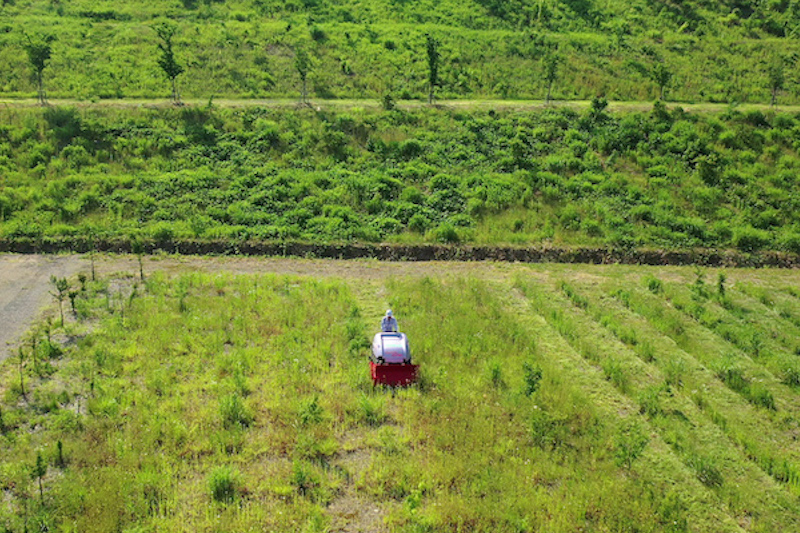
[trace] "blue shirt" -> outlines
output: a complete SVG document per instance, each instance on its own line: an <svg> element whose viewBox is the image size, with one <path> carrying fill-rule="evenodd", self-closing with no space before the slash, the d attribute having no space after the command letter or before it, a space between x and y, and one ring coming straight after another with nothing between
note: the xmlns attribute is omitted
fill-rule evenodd
<svg viewBox="0 0 800 533"><path fill-rule="evenodd" d="M394 317L386 316L382 318L381 327L382 332L398 332L398 325L397 321Z"/></svg>

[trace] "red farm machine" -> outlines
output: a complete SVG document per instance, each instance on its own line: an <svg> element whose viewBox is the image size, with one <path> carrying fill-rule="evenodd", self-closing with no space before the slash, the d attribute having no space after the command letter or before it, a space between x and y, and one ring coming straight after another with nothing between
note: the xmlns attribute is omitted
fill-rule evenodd
<svg viewBox="0 0 800 533"><path fill-rule="evenodd" d="M372 346L372 354L370 358L370 369L373 385L385 385L393 387L410 385L417 380L419 365L412 364L407 337L404 333L392 332L381 332L374 336Z"/></svg>

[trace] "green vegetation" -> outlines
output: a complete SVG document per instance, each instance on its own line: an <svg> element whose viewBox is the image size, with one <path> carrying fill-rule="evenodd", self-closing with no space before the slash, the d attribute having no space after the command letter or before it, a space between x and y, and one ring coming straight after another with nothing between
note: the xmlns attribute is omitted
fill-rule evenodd
<svg viewBox="0 0 800 533"><path fill-rule="evenodd" d="M5 497L0 508L0 525L6 530L67 530L324 531L347 525L378 531L661 531L678 532L791 531L799 528L800 452L796 439L800 394L783 370L798 372L791 351L800 346L800 291L791 272L738 270L724 272L724 294L703 282L706 276L721 280L720 273L671 268L524 266L480 269L486 277L319 280L271 275L185 274L169 278L153 266L142 286L138 275L81 281L85 288L76 299L76 316L54 329L46 322L34 328L20 350L21 360L8 359L0 368L0 481ZM403 391L372 390L367 364L368 337L385 304L397 311L422 371L420 383ZM762 338L758 354L725 336L723 325L735 322L742 335Z"/></svg>
<svg viewBox="0 0 800 533"><path fill-rule="evenodd" d="M212 97L251 98L298 96L298 78L293 65L295 50L305 49L309 57L325 67L308 72L308 93L311 98L365 98L427 99L430 89L426 49L429 36L439 41L438 98L543 99L553 84L553 99L588 99L599 95L612 100L653 100L665 87L651 74L663 64L673 76L667 97L683 102L770 102L779 95L781 103L800 103L800 88L795 77L800 13L794 1L747 2L728 0L722 2L634 0L444 0L435 3L386 0L312 0L281 2L274 0L87 1L5 0L0 8L0 96L33 96L37 85L21 52L24 32L31 35L48 33L57 37L45 76L51 97L89 99L118 98L168 98L171 84L161 73L161 57L153 52L162 39L150 28L165 17L174 23L175 62L186 68L180 79L185 97L206 100ZM560 65L557 85L547 73L555 52ZM776 64L782 64L786 76L777 76Z"/></svg>
<svg viewBox="0 0 800 533"><path fill-rule="evenodd" d="M35 326L0 365L0 528L4 531L279 531L519 532L535 531L757 532L800 531L800 290L794 273L671 269L510 266L480 268L484 276L315 279L271 275L167 274L144 266L145 252L176 243L276 243L367 243L590 247L624 253L636 249L737 251L800 254L800 115L777 104L800 104L797 68L800 5L797 1L443 0L438 2L294 0L175 1L3 0L0 11L0 98L37 98L40 108L18 103L0 109L0 245L66 242L90 251L91 274L51 279L55 311ZM375 320L388 305L400 316L422 374L414 387L390 391L372 388L365 361ZM94 258L100 242L123 243L135 256L139 275L97 277ZM46 106L48 94L56 100L168 99L174 104ZM688 111L667 101L724 103L721 112ZM656 101L621 114L608 103ZM551 100L579 100L586 104L549 105Z"/></svg>
<svg viewBox="0 0 800 533"><path fill-rule="evenodd" d="M180 103L180 98L177 86L177 77L185 71L185 68L176 61L173 46L173 38L177 28L172 24L165 22L153 27L161 42L157 45L161 55L158 59L158 65L170 81L172 90L172 98L175 103Z"/></svg>
<svg viewBox="0 0 800 533"><path fill-rule="evenodd" d="M126 109L34 108L1 110L0 143L0 236L6 238L121 238L139 243L185 239L243 241L376 242L581 245L680 249L690 247L734 248L746 253L769 249L800 253L799 116L782 113L742 112L732 108L720 116L689 113L656 102L650 112L612 114L604 99L594 99L589 109L546 108L538 111L415 109L355 109L345 110L238 108Z"/></svg>
<svg viewBox="0 0 800 533"><path fill-rule="evenodd" d="M51 41L54 40L52 36L41 37L35 40L28 35L25 35L26 42L22 45L28 57L30 66L33 71L33 77L36 83L37 91L37 97L40 104L46 104L47 101L44 86L43 74L46 66L51 57L52 51Z"/></svg>

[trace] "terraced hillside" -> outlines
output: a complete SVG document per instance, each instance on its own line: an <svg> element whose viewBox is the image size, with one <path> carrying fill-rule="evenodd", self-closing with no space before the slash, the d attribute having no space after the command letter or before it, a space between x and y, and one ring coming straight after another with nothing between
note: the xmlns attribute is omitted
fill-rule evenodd
<svg viewBox="0 0 800 533"><path fill-rule="evenodd" d="M66 326L58 317L37 325L18 353L3 363L0 453L0 524L9 530L282 531L792 531L799 528L797 417L800 339L800 288L792 271L671 268L502 265L341 263L321 261L249 262L251 274L233 274L237 263L185 259L184 273L160 260L145 260L143 282L134 259L130 275L100 276L67 280L76 292L74 317L65 299ZM366 349L379 315L391 305L422 369L420 384L406 391L373 390L367 374Z"/></svg>

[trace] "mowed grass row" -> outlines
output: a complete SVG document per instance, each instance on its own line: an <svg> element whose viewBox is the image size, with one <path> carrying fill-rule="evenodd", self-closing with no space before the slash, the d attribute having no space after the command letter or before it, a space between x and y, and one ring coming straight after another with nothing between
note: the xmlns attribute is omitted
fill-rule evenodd
<svg viewBox="0 0 800 533"><path fill-rule="evenodd" d="M695 471L698 479L714 491L740 523L753 530L797 529L798 456L796 408L796 389L792 382L794 363L785 353L766 358L765 348L755 354L741 350L714 332L717 325L735 321L725 313L753 313L735 326L748 336L768 339L763 346L778 344L792 346L798 338L779 316L791 316L793 302L781 300L781 311L745 307L738 287L751 288L751 282L741 278L755 277L764 301L769 302L795 290L785 284L765 289L758 276L736 274L736 282L727 286L724 272L721 287L703 287L704 272L682 271L679 280L662 281L640 269L634 274L601 277L574 273L556 283L522 287L535 295L545 317L587 360L598 367L615 387L633 400L684 463ZM713 307L719 303L716 320L702 319L695 306L694 312L684 312L691 305ZM763 367L764 363L781 368L778 379ZM686 291L693 293L690 303L681 299Z"/></svg>
<svg viewBox="0 0 800 533"><path fill-rule="evenodd" d="M719 506L726 509L740 525L747 525L747 529L766 531L796 526L796 499L743 454L722 429L695 404L697 389L684 390L684 379L688 367L697 374L691 378L713 379L710 374L702 375L703 369L678 355L673 359L659 357L660 366L655 364L655 356L643 359L634 349L637 330L630 325L620 332L610 315L600 308L592 308L588 299L580 300L577 291L568 289L572 298L582 304L572 310L568 297L543 288L535 297L549 321L576 350L601 371L603 376L634 403L641 414L647 416L651 427L670 448L672 452L719 500ZM735 403L727 406L736 410L741 407ZM694 382L702 388L706 384Z"/></svg>
<svg viewBox="0 0 800 533"><path fill-rule="evenodd" d="M442 277L392 279L365 291L365 280L325 280L267 275L187 274L172 278L155 272L144 282L129 278L92 282L76 297L76 320L39 325L17 356L2 364L0 435L0 524L8 530L119 531L329 531L348 527L377 531L772 531L797 529L796 480L766 469L765 460L794 469L797 447L791 442L792 424L782 406L793 397L792 387L772 390L777 410L753 402L710 372L694 344L677 344L656 319L623 302L621 287L657 311L675 313L686 337L692 334L691 317L674 309L663 286L659 294L615 271L582 267L583 277L556 267L532 267L515 278L506 275L493 279ZM365 357L377 318L370 315L386 304L396 310L422 371L419 385L402 391L372 390ZM784 321L800 314L800 301L788 286L760 286L780 308ZM730 289L736 305L754 305L751 293ZM776 344L792 345L791 332Z"/></svg>

